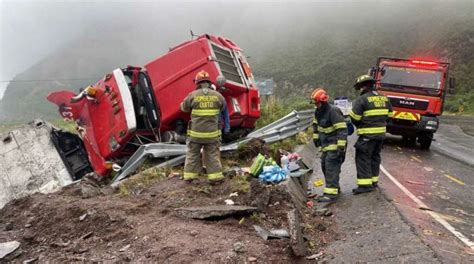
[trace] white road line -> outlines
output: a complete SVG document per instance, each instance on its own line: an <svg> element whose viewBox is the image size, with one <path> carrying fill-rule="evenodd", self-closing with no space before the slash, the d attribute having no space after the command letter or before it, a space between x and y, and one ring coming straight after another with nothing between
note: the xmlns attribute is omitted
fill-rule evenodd
<svg viewBox="0 0 474 264"><path fill-rule="evenodd" d="M429 214L439 223L471 249L474 249L474 243L458 231L437 213L429 210L424 211ZM398 187L409 197L421 208L430 208L406 188L395 178L381 165L380 168L383 173Z"/></svg>

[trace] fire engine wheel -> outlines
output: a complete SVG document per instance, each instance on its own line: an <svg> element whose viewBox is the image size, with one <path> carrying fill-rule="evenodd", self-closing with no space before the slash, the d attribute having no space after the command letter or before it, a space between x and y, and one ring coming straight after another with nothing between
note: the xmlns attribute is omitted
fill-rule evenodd
<svg viewBox="0 0 474 264"><path fill-rule="evenodd" d="M410 147L415 147L416 145L416 137L414 137L402 136L402 141L405 146Z"/></svg>
<svg viewBox="0 0 474 264"><path fill-rule="evenodd" d="M418 137L418 141L420 144L420 149L427 150L429 149L432 142L433 136L433 134L423 134Z"/></svg>

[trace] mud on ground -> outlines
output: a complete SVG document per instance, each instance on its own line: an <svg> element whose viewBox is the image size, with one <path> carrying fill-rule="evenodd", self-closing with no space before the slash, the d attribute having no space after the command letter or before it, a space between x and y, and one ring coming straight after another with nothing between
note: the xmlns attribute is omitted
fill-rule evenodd
<svg viewBox="0 0 474 264"><path fill-rule="evenodd" d="M306 262L304 258L299 259L293 256L288 239L263 241L256 233L252 225L257 224L267 228L287 228L287 212L292 206L288 196L276 187L264 186L259 188L271 188L269 205L264 211L248 216L209 221L188 219L180 217L175 213L175 208L189 206L224 205L226 199L231 199L237 204L250 204L253 199L246 191L246 184L234 179L227 179L222 185L210 186L203 180L192 184L186 183L177 177L166 176L152 183L140 181L132 187L123 187L116 191L101 189L98 196L86 186L76 185L68 187L57 193L45 195L39 194L13 201L0 210L0 242L15 240L21 242L21 247L2 261L20 262L31 258L39 261L66 262L98 261L113 262L154 262L189 263L193 262L220 263L241 263L255 260L259 263L285 263ZM336 229L331 218L314 217L309 210L303 216L305 222L303 231L308 241L309 255L320 252L323 246L337 238ZM238 253L233 250L236 242L240 242L245 246ZM241 191L237 197L228 197L235 190ZM262 192L254 189L253 194Z"/></svg>

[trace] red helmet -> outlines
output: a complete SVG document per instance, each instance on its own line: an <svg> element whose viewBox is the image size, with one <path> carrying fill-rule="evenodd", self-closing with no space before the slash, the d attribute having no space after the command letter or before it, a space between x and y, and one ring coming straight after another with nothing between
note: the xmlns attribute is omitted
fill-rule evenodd
<svg viewBox="0 0 474 264"><path fill-rule="evenodd" d="M317 88L312 92L311 97L312 100L317 103L322 102L328 102L329 98L328 94L327 93L323 88Z"/></svg>
<svg viewBox="0 0 474 264"><path fill-rule="evenodd" d="M197 84L201 82L206 81L211 82L209 73L203 70L199 71L196 75L194 80L195 84Z"/></svg>

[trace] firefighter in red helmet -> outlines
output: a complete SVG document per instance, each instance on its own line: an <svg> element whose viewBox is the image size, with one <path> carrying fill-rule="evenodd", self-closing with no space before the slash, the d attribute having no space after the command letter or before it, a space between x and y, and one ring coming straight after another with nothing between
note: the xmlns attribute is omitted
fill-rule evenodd
<svg viewBox="0 0 474 264"><path fill-rule="evenodd" d="M316 88L311 95L311 99L316 106L315 116L313 122L313 140L315 145L322 152L321 159L321 168L325 178L325 187L323 191L324 194L318 198L318 202L334 202L337 198L340 192L339 181L339 175L341 170L341 166L344 161L348 134L347 125L342 112L339 108L329 104L329 97L326 91L322 88Z"/></svg>

